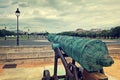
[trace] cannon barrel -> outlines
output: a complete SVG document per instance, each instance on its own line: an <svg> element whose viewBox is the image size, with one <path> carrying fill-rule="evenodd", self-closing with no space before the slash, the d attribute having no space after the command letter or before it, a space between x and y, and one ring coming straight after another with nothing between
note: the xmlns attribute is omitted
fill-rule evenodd
<svg viewBox="0 0 120 80"><path fill-rule="evenodd" d="M112 58L109 56L107 47L105 43L100 40L94 39L82 38L78 37L66 36L51 34L49 34L47 38L48 38L49 41L59 45L60 49L62 49L64 52L66 54L73 59L79 63L83 68L89 72L93 72L98 71L102 69L103 69L103 67L111 66L114 62ZM53 48L55 47L53 44Z"/></svg>

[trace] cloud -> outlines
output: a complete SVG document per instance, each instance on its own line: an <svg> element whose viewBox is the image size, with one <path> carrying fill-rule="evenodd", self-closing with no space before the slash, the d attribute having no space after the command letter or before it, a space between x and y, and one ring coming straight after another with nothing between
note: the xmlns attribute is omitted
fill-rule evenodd
<svg viewBox="0 0 120 80"><path fill-rule="evenodd" d="M49 7L44 7L46 8L42 7L38 7L40 8L35 8L32 13L33 16L34 14L36 18L36 15L38 17L51 18L57 18L55 17L59 16L59 12L58 11L54 9Z"/></svg>
<svg viewBox="0 0 120 80"><path fill-rule="evenodd" d="M0 8L6 8L10 6L10 1L2 0L0 0Z"/></svg>
<svg viewBox="0 0 120 80"><path fill-rule="evenodd" d="M12 1L11 5L19 4L18 3L18 1Z"/></svg>
<svg viewBox="0 0 120 80"><path fill-rule="evenodd" d="M0 5L0 8L6 8L10 5Z"/></svg>
<svg viewBox="0 0 120 80"><path fill-rule="evenodd" d="M31 27L31 31L47 30L51 32L58 32L68 30L74 30L77 28L91 29L92 28L101 28L107 26L113 26L120 25L120 21L119 17L120 11L120 0L110 0L112 1L106 0L0 0L0 24L12 24L11 26L16 26L16 18L15 14L14 14L17 7L19 7L20 11L21 11L20 18L20 23L21 29L26 30L28 27L28 25L30 29ZM10 25L8 25L9 28Z"/></svg>
<svg viewBox="0 0 120 80"><path fill-rule="evenodd" d="M21 7L28 7L30 6L26 3L28 2L20 2L19 5Z"/></svg>

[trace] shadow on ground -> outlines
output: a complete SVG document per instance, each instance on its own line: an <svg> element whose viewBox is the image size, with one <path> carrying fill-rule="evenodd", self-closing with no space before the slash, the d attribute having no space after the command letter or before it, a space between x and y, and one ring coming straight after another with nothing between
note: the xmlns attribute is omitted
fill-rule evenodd
<svg viewBox="0 0 120 80"><path fill-rule="evenodd" d="M5 64L3 67L3 69L8 68L16 68L17 64Z"/></svg>

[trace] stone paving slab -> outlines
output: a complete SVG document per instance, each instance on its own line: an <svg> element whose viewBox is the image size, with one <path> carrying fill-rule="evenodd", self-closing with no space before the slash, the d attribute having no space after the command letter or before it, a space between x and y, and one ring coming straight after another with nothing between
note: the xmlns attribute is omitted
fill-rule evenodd
<svg viewBox="0 0 120 80"><path fill-rule="evenodd" d="M1 80L41 80L42 75L41 77L42 74L41 72L42 72L44 68L43 67L39 67L37 68L24 68L10 69L4 69L4 70L1 76L0 77Z"/></svg>
<svg viewBox="0 0 120 80"><path fill-rule="evenodd" d="M43 72L43 71L47 69L50 71L51 77L53 74L53 69L54 71L53 65L46 65L48 66L42 65L44 66L37 67L33 67L29 68L19 67L19 66L15 68L5 68L1 70L3 70L0 75L0 80L42 80ZM62 65L58 66L58 74L60 75L64 74L65 71L64 70Z"/></svg>
<svg viewBox="0 0 120 80"><path fill-rule="evenodd" d="M0 80L42 80L43 72L43 70L48 69L50 72L51 76L52 76L54 68L53 69L53 65L46 65L48 66L44 66L32 68L16 68L4 69L1 75L0 76ZM58 74L61 75L65 73L65 72L62 65L59 65L58 68ZM119 79L115 79L115 78L108 75L107 75L109 78L109 80L117 80Z"/></svg>

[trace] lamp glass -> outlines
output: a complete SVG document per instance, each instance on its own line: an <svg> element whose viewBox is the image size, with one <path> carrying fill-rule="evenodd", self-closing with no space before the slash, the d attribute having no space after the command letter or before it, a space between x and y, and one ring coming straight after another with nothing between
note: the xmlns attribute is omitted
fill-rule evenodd
<svg viewBox="0 0 120 80"><path fill-rule="evenodd" d="M20 12L18 7L16 11L15 10L15 15L18 16L20 16Z"/></svg>

